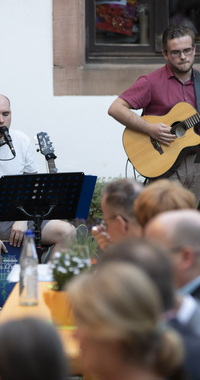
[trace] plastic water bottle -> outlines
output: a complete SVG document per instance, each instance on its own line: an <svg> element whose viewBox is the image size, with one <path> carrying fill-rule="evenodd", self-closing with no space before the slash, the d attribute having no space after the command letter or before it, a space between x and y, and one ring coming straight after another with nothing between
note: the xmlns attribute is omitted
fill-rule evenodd
<svg viewBox="0 0 200 380"><path fill-rule="evenodd" d="M38 274L37 272L38 258L34 241L34 236L33 231L27 230L25 234L24 243L20 257L19 264L20 262L20 305L25 306L30 306L38 304Z"/></svg>

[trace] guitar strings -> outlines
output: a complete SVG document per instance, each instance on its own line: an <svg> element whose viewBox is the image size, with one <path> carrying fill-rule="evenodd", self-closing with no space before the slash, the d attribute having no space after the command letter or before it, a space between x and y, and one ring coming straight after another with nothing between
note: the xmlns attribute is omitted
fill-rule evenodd
<svg viewBox="0 0 200 380"><path fill-rule="evenodd" d="M188 129L192 127L193 125L194 127L194 121L196 125L200 120L200 118L199 113L196 113L196 114L183 121L182 121L175 125L171 128L171 134L173 134L176 130L178 128L183 127L184 129L185 125Z"/></svg>

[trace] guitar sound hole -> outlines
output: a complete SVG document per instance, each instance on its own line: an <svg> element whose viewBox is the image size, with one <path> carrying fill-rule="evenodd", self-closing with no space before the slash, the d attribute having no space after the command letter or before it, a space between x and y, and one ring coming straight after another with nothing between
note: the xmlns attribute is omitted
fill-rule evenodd
<svg viewBox="0 0 200 380"><path fill-rule="evenodd" d="M182 122L177 122L173 124L172 127L171 133L176 135L179 139L180 138L185 135L186 131L186 128L183 123L184 122L180 123Z"/></svg>
<svg viewBox="0 0 200 380"><path fill-rule="evenodd" d="M185 132L186 132L184 128L182 127L178 127L177 129L176 127L175 133L178 138L182 137L183 135L184 137Z"/></svg>

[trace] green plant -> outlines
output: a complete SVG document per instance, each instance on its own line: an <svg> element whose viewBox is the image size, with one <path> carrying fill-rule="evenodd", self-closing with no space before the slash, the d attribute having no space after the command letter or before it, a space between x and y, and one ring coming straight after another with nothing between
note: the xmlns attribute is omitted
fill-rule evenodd
<svg viewBox="0 0 200 380"><path fill-rule="evenodd" d="M101 201L102 197L101 193L104 186L109 182L117 180L123 177L120 176L118 177L113 178L111 177L107 178L103 177L99 177L97 180L93 195L90 207L89 214L89 218L97 219L101 219L100 220L103 218L101 208Z"/></svg>
<svg viewBox="0 0 200 380"><path fill-rule="evenodd" d="M56 283L53 287L56 290L62 290L66 282L74 276L80 274L80 272L87 270L91 267L92 263L92 259L94 254L97 247L97 243L92 236L88 236L84 233L83 235L79 234L79 240L75 239L64 249L60 252L55 252L55 253L50 264L52 270L53 278Z"/></svg>

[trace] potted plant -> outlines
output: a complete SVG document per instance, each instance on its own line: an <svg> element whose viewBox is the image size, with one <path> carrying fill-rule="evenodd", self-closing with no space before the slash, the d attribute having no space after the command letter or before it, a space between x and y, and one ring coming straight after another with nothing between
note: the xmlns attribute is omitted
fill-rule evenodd
<svg viewBox="0 0 200 380"><path fill-rule="evenodd" d="M54 282L50 290L44 293L44 298L46 303L51 310L52 318L54 323L60 325L70 325L74 325L72 312L65 288L66 282L70 280L73 276L77 275L86 270L90 270L91 266L93 262L93 256L95 252L97 245L96 241L91 236L83 235L82 237L79 232L79 240L77 238L59 252L55 252L53 258L49 264L52 271Z"/></svg>

